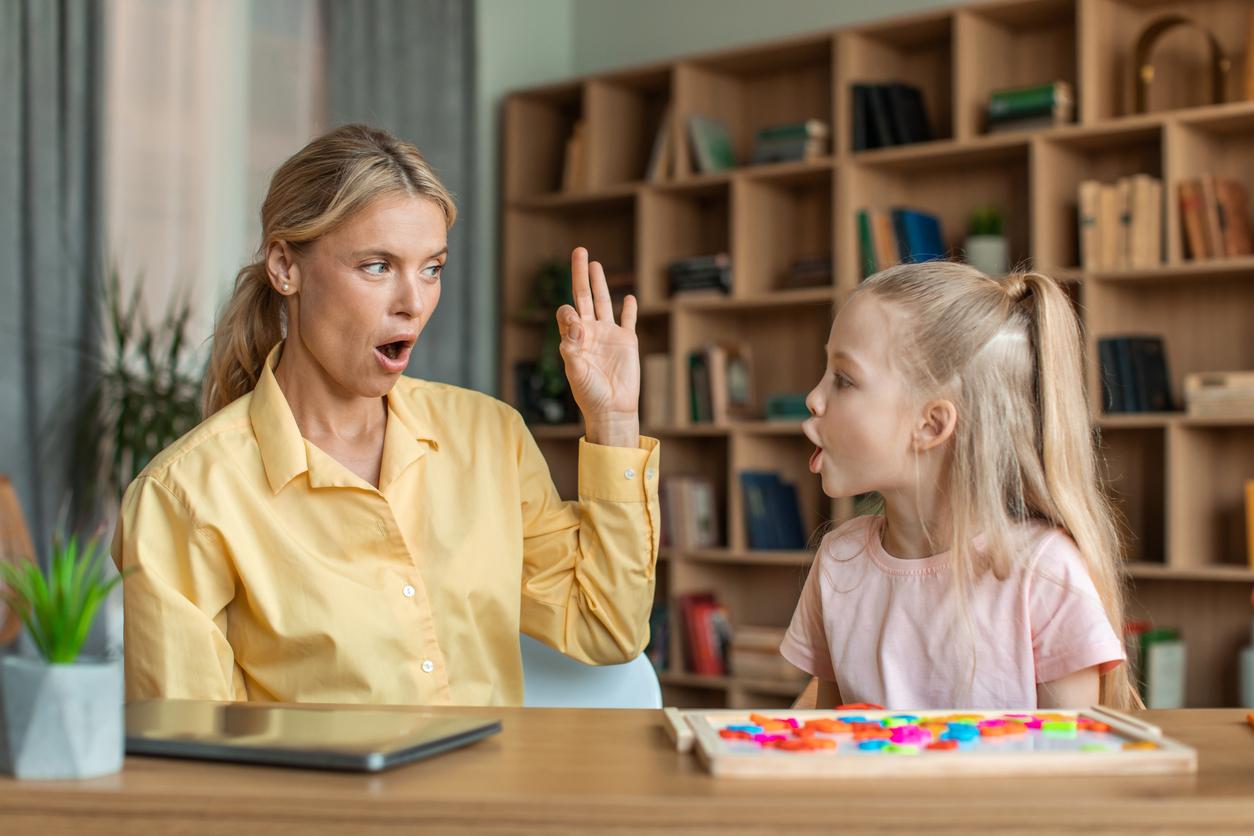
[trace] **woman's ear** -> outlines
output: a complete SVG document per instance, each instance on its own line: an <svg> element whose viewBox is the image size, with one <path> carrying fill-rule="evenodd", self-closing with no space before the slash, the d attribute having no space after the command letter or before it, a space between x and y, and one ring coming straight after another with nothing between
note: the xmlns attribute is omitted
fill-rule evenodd
<svg viewBox="0 0 1254 836"><path fill-rule="evenodd" d="M925 452L942 445L952 437L956 428L957 410L952 401L945 399L938 399L928 402L923 408L919 422L915 428L913 441L916 452Z"/></svg>
<svg viewBox="0 0 1254 836"><path fill-rule="evenodd" d="M286 241L274 241L267 246L266 260L267 274L273 288L283 296L288 296L297 291L299 269L295 263L294 256L291 246Z"/></svg>

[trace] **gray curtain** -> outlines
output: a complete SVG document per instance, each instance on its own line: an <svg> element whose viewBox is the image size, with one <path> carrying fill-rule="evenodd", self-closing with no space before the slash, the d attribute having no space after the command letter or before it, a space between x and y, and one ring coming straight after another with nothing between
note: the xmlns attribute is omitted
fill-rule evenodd
<svg viewBox="0 0 1254 836"><path fill-rule="evenodd" d="M495 340L474 330L473 312L477 298L496 293L496 287L474 287L472 211L467 201L473 195L474 127L475 0L323 0L329 125L361 121L386 130L416 145L458 202L459 216L449 240L449 255L439 306L416 347L408 371L410 375L463 386L470 385L479 353L494 351Z"/></svg>
<svg viewBox="0 0 1254 836"><path fill-rule="evenodd" d="M74 521L63 517L70 495L68 473L69 425L92 362L89 315L100 251L99 171L100 167L101 13L97 0L0 0L0 472L12 479L25 510L37 552L46 556L54 524L73 525Z"/></svg>

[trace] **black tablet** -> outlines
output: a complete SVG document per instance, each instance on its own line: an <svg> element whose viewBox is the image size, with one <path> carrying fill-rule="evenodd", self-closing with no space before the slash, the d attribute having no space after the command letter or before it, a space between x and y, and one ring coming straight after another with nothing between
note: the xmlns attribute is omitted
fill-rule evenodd
<svg viewBox="0 0 1254 836"><path fill-rule="evenodd" d="M386 710L365 706L323 707L180 700L153 700L131 703L126 706L126 750L128 754L217 760L334 770L379 771L473 743L501 731L500 720L461 715L429 713L419 708Z"/></svg>

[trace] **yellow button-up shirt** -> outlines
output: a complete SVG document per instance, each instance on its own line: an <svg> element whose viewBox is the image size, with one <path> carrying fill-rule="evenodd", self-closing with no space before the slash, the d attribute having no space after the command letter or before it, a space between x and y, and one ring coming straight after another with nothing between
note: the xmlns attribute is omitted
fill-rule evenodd
<svg viewBox="0 0 1254 836"><path fill-rule="evenodd" d="M659 539L658 441L642 437L639 450L579 442L579 501L562 502L534 439L515 410L494 398L458 387L400 377L389 396L379 487L371 486L303 437L273 373L278 348L271 352L256 389L218 412L159 455L126 491L113 547L113 559L122 569L136 569L124 583L127 698L151 697L343 703L518 705L523 699L520 630L584 662L607 664L633 659L646 645Z"/></svg>

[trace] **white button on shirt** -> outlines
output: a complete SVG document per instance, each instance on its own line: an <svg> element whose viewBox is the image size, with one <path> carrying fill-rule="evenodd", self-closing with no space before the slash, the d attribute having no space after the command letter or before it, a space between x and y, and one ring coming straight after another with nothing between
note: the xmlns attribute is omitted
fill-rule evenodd
<svg viewBox="0 0 1254 836"><path fill-rule="evenodd" d="M433 672L435 667L434 663L429 659L423 661L421 667L422 671L429 674Z"/></svg>
<svg viewBox="0 0 1254 836"><path fill-rule="evenodd" d="M634 478L636 474L635 469L629 468L624 471L625 478L630 479Z"/></svg>
<svg viewBox="0 0 1254 836"><path fill-rule="evenodd" d="M415 589L412 585L406 584L402 589L402 594L407 598L412 598L415 594Z"/></svg>

